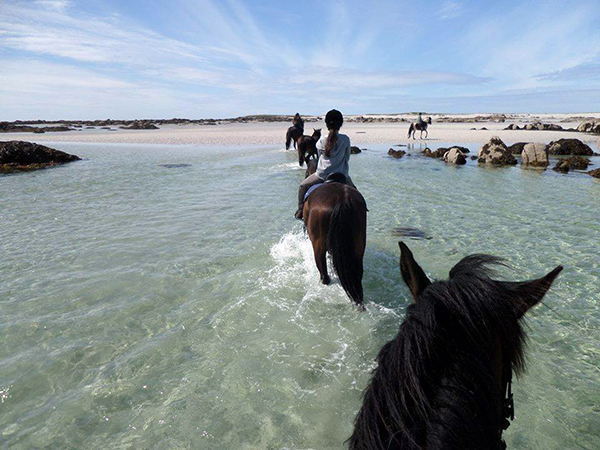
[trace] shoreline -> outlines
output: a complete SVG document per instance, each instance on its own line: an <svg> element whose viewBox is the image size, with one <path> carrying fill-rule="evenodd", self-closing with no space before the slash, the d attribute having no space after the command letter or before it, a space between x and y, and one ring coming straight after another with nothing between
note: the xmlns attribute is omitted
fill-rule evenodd
<svg viewBox="0 0 600 450"><path fill-rule="evenodd" d="M115 131L97 128L45 133L18 132L0 133L0 141L22 140L39 143L64 142L80 143L117 144L195 145L280 145L284 147L285 134L290 122L253 122L251 123L232 123L212 125L164 125L154 130L131 130L119 129ZM363 123L347 121L340 132L348 135L353 145L421 143L433 148L438 144L485 143L493 136L499 136L505 143L524 142L541 142L546 143L563 138L574 138L598 148L599 135L575 131L561 130L504 130L509 124L515 123L521 126L533 121L477 122L434 122L429 128L429 137L425 139L413 139L407 137L409 124L405 122L396 123L374 122ZM305 134L311 134L313 128L325 128L324 122L310 122L305 125ZM576 128L580 122L557 122L564 128Z"/></svg>

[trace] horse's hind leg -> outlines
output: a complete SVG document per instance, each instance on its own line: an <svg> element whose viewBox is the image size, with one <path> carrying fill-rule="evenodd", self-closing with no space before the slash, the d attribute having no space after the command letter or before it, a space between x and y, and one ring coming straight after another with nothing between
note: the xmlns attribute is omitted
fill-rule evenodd
<svg viewBox="0 0 600 450"><path fill-rule="evenodd" d="M322 240L318 240L315 242L313 242L313 246L315 261L318 269L320 273L320 278L322 283L326 285L330 284L330 278L327 272L326 253L326 243Z"/></svg>

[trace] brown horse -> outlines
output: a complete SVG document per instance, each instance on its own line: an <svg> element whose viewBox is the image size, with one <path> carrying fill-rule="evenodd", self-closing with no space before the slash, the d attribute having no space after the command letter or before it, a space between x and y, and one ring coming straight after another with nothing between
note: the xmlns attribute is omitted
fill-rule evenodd
<svg viewBox="0 0 600 450"><path fill-rule="evenodd" d="M308 162L311 158L313 159L317 158L317 150L316 145L319 140L321 136L321 129L313 129L313 133L312 136L302 135L297 141L297 149L299 161L299 165L302 166L305 161L308 165Z"/></svg>
<svg viewBox="0 0 600 450"><path fill-rule="evenodd" d="M414 139L415 139L414 135L417 130L420 130L421 132L420 138L422 139L423 137L423 132L425 132L425 138L427 138L428 134L427 128L432 122L432 121L431 117L428 117L427 121L415 122L410 125L408 133L408 137L410 138L412 133L413 140Z"/></svg>
<svg viewBox="0 0 600 450"><path fill-rule="evenodd" d="M332 258L334 268L347 295L358 305L362 307L363 297L362 279L363 273L363 259L366 243L367 211L366 202L358 190L351 186L338 181L328 181L312 192L304 203L303 210L303 220L313 247L315 260L323 284L330 284L330 278L327 271L326 253L329 252ZM307 176L315 172L317 164L316 160L310 160ZM333 174L332 178L336 176L344 176L340 174Z"/></svg>
<svg viewBox="0 0 600 450"><path fill-rule="evenodd" d="M502 263L499 259L488 255L469 255L451 269L447 281L431 282L406 245L400 242L400 272L414 299L414 303L408 306L405 318L396 337L382 348L377 358L378 365L363 396L363 404L356 418L354 432L349 441L351 450L396 449L418 450L427 449L501 450L506 448L501 435L514 417L511 387L513 371L518 375L524 368L524 348L526 337L522 324L522 317L541 300L563 268L559 266L542 278L521 282L508 282L492 279L490 265Z"/></svg>
<svg viewBox="0 0 600 450"><path fill-rule="evenodd" d="M294 148L296 148L298 139L303 136L304 128L303 127L293 126L289 127L286 133L286 150L289 150L292 141L293 139L294 144Z"/></svg>

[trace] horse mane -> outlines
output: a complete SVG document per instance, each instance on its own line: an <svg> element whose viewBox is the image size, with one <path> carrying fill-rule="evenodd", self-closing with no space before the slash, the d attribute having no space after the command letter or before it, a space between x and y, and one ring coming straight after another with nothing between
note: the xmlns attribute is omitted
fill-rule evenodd
<svg viewBox="0 0 600 450"><path fill-rule="evenodd" d="M378 364L370 383L363 393L363 405L356 418L354 432L349 441L350 449L439 449L443 448L464 449L499 448L500 438L499 413L504 394L494 381L494 350L501 341L504 361L518 374L523 370L525 337L516 303L514 285L491 279L494 265L503 264L501 259L492 256L479 254L466 257L453 267L448 280L431 283L420 295L417 302L408 306L405 318L396 337L382 348L377 358Z"/></svg>

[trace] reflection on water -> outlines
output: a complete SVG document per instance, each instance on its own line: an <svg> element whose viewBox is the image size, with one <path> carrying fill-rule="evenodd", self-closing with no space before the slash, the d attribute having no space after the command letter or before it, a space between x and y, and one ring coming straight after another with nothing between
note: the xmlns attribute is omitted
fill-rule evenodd
<svg viewBox="0 0 600 450"><path fill-rule="evenodd" d="M294 153L271 147L237 148L178 146L60 144L55 147L82 156L86 160L49 170L0 178L2 238L0 244L0 444L16 448L343 448L379 348L395 334L411 298L399 275L397 237L411 238L410 247L431 278L443 278L458 260L469 253L491 253L506 258L515 270L503 273L512 280L542 275L560 263L566 267L545 301L555 312L539 306L530 317L528 372L515 385L516 420L506 434L510 449L600 448L598 392L600 249L599 203L600 183L586 175L531 171L515 167L497 170L477 167L475 161L458 168L418 155L425 143L409 143L413 156L395 160L384 157L390 145L373 146L351 160L352 177L370 206L364 284L367 312L357 313L334 277L331 287L321 285L306 235L293 216L297 186L303 175Z"/></svg>

